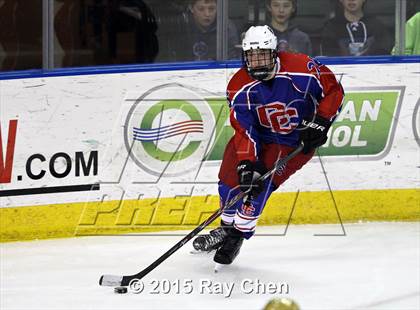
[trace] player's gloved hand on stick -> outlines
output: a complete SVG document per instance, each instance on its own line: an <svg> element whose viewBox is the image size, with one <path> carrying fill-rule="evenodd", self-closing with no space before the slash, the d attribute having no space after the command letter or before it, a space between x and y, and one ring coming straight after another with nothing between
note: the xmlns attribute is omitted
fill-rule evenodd
<svg viewBox="0 0 420 310"><path fill-rule="evenodd" d="M302 120L300 127L300 139L304 144L303 153L307 154L317 147L321 146L326 143L327 139L327 134L329 129L331 125L330 121L318 115L317 115L312 119L306 119Z"/></svg>
<svg viewBox="0 0 420 310"><path fill-rule="evenodd" d="M261 193L264 189L264 181L258 181L259 178L267 172L267 170L262 163L258 162L252 162L249 160L242 160L237 167L237 171L239 180L239 183L241 191L246 192L251 188L250 194L254 197Z"/></svg>

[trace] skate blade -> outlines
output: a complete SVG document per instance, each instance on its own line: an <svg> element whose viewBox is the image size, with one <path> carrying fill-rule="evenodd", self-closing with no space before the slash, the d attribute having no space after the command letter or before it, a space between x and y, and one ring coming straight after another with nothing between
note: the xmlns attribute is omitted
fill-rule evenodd
<svg viewBox="0 0 420 310"><path fill-rule="evenodd" d="M216 250L205 251L193 249L188 253L195 255L211 254Z"/></svg>
<svg viewBox="0 0 420 310"><path fill-rule="evenodd" d="M227 265L216 263L215 264L214 269L214 273L218 273L222 271L222 270L226 268Z"/></svg>

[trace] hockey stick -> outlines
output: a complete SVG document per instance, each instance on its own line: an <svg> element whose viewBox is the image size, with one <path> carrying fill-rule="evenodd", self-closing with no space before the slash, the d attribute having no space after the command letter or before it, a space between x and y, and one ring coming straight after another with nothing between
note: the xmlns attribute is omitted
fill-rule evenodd
<svg viewBox="0 0 420 310"><path fill-rule="evenodd" d="M195 236L222 214L224 210L230 208L238 201L246 196L250 190L246 192L241 192L235 196L228 202L224 208L220 208L215 212L212 215L193 230L150 265L138 273L133 275L122 276L112 275L102 275L98 283L103 286L110 286L114 287L119 286L128 286L132 280L139 280L141 279L153 270ZM279 169L303 150L303 144L300 144L296 149L283 158L278 160L273 168L262 176L260 177L259 181L263 181L270 177Z"/></svg>

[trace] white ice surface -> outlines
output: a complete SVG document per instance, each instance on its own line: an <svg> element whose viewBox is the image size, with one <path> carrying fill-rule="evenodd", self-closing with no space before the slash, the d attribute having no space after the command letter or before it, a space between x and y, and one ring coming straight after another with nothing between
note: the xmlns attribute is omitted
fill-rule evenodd
<svg viewBox="0 0 420 310"><path fill-rule="evenodd" d="M179 240L181 236L158 236L146 235L138 236L88 237L1 244L1 268L0 309L211 309L262 309L264 304L273 297L286 297L295 299L303 309L393 309L420 309L420 223L363 223L359 224L345 224L346 236L314 236L314 234L342 234L341 226L337 225L314 225L290 226L285 236L257 236L245 242L241 252L234 264L224 268L215 274L211 255L190 255L191 243L187 244L145 278L145 291L140 294L129 293L122 295L115 294L112 288L98 286L98 280L101 274L113 274L118 275L135 273L144 268ZM288 284L289 294L250 293L245 295L239 284L246 279L258 280L267 286L269 282ZM164 294L160 285L161 294L151 294L151 279L177 281L181 284L179 295L174 286L169 294ZM200 281L212 281L215 290L217 283L233 284L233 291L230 297L206 291L200 292ZM280 226L258 228L258 234L283 234L285 228ZM181 285L186 280L191 280L193 293L187 294Z"/></svg>

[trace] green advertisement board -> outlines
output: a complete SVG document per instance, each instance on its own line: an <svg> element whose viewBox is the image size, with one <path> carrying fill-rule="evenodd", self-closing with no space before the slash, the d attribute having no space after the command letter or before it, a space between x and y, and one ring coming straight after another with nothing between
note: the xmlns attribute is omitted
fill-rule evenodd
<svg viewBox="0 0 420 310"><path fill-rule="evenodd" d="M130 155L137 164L151 173L160 174L163 168L170 175L177 175L177 171L185 171L196 166L201 162L218 161L222 160L225 147L234 133L229 121L230 111L225 98L204 98L186 87L179 84L170 84L157 88L148 94L155 92L159 98L159 93L177 93L179 98L158 99L154 100L143 97L132 108L127 118L125 140ZM346 94L341 111L330 128L328 141L325 145L319 148L319 155L331 158L348 158L375 159L385 156L391 146L401 103L404 92L404 87L371 87L367 88L352 88L346 89ZM177 162L178 166L169 166L169 162L173 163Z"/></svg>
<svg viewBox="0 0 420 310"><path fill-rule="evenodd" d="M375 155L383 153L386 149L394 133L393 126L397 120L398 105L401 94L401 89L389 90L388 88L383 90L347 91L341 111L329 131L329 138L326 144L320 148L319 152L321 156L352 156ZM217 125L217 130L218 134L213 148L206 160L221 160L225 146L233 134L233 130L228 123L229 111L226 103L224 99L218 100L208 100L215 114L219 119Z"/></svg>

